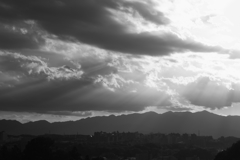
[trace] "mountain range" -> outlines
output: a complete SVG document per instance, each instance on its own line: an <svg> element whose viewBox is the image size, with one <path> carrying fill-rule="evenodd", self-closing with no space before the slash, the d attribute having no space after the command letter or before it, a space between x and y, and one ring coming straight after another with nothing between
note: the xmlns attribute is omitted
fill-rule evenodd
<svg viewBox="0 0 240 160"><path fill-rule="evenodd" d="M37 135L49 133L54 134L86 134L90 135L97 131L114 132L112 131L127 132L138 132L146 134L149 133L192 133L211 136L217 138L221 136L229 136L240 137L240 116L222 116L211 113L206 111L193 113L189 112L167 112L162 114L158 114L154 112L150 112L139 114L136 113L132 114L116 116L112 115L108 116L103 116L87 118L75 121L58 122L50 123L44 120L40 121L30 122L23 124L17 121L13 120L0 120L0 131L4 131L10 134L15 135L26 134Z"/></svg>

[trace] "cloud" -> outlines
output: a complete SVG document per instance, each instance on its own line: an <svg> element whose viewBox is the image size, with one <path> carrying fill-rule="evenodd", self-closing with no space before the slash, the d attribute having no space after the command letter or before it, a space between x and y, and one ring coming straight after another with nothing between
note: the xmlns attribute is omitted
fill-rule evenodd
<svg viewBox="0 0 240 160"><path fill-rule="evenodd" d="M219 77L212 75L202 74L198 74L198 75L191 77L169 78L163 78L162 81L166 83L169 88L169 92L172 93L173 100L177 100L178 103L177 108L182 108L186 107L193 110L199 110L199 107L212 110L225 108L226 107L231 107L235 103L240 102L240 83L236 83L232 82L227 79L223 79ZM169 109L173 108L170 105Z"/></svg>
<svg viewBox="0 0 240 160"><path fill-rule="evenodd" d="M50 67L48 64L46 59L35 56L26 56L18 53L4 52L0 52L0 74L4 76L0 77L1 86L0 99L1 106L0 111L24 112L28 112L46 114L57 114L62 115L63 113L74 114L79 112L96 111L122 112L127 111L141 111L150 106L155 106L159 107L164 106L171 105L170 98L164 91L144 85L130 79L125 79L111 68L117 68L113 64L108 69L106 64L111 62L111 60L106 61L98 61L91 56L88 56L81 60L88 63L82 65L79 63L79 68L75 69L65 65L56 67ZM103 65L103 68L98 68ZM86 65L90 63L90 66Z"/></svg>
<svg viewBox="0 0 240 160"><path fill-rule="evenodd" d="M33 36L29 35L24 35L21 33L15 33L11 31L5 29L1 29L0 27L0 48L3 49L14 49L31 48L38 48L39 43L38 42Z"/></svg>
<svg viewBox="0 0 240 160"><path fill-rule="evenodd" d="M0 58L1 56L0 63L0 71L5 75L11 76L15 77L17 83L22 79L26 80L34 78L42 79L46 79L45 78L49 80L54 79L80 79L83 73L84 72L80 69L73 69L65 65L64 66L56 67L49 67L47 63L46 64L45 59L35 56L26 56L18 53L4 52L0 52ZM0 77L0 82L5 79L1 78Z"/></svg>
<svg viewBox="0 0 240 160"><path fill-rule="evenodd" d="M1 105L0 110L4 111L19 112L27 112L43 114L56 114L70 116L77 116L77 113L94 112L99 111L119 113L124 112L137 112L145 110L147 107L152 106L169 110L200 110L201 107L210 109L221 108L227 106L231 106L232 103L239 102L237 80L231 75L225 75L231 67L222 64L226 63L230 63L230 59L223 55L217 59L211 54L207 55L197 54L175 54L171 56L161 57L137 57L125 55L120 55L97 52L93 51L77 57L75 63L79 63L74 67L70 67L66 65L54 66L49 66L47 59L36 56L28 56L17 53L5 52L1 52L0 67L0 78L1 86L0 101ZM203 61L205 63L198 63ZM218 61L218 63L213 62Z"/></svg>
<svg viewBox="0 0 240 160"><path fill-rule="evenodd" d="M182 96L183 96L193 104L199 106L203 106L210 109L218 109L226 107L231 107L233 103L235 103L240 102L240 85L238 84L230 84L232 85L232 89L228 88L223 82L211 79L207 77L204 77L197 79L197 81L188 84L182 94Z"/></svg>
<svg viewBox="0 0 240 160"><path fill-rule="evenodd" d="M47 113L54 115L68 116L72 116L81 117L79 118L83 117L87 117L92 116L92 112L91 111L79 112L65 111L50 111Z"/></svg>
<svg viewBox="0 0 240 160"><path fill-rule="evenodd" d="M20 22L17 20L12 23L4 23L4 20L0 18L0 48L3 49L8 50L27 49L34 49L38 48L42 45L44 45L45 41L41 36L40 34L40 30L37 28L33 26L33 24L27 22L21 21ZM1 7L0 5L0 9L1 11Z"/></svg>
<svg viewBox="0 0 240 160"><path fill-rule="evenodd" d="M73 113L80 111L107 111L111 112L134 111L142 111L145 107L152 106L160 106L171 105L168 95L161 91L140 84L131 80L126 80L119 75L113 64L110 65L111 59L97 59L92 56L87 56L79 58L79 68L75 69L65 65L57 67L50 67L45 58L41 58L37 56L28 56L17 53L5 52L0 52L1 60L0 59L1 73L2 75L0 81L2 84L0 96L0 103L4 104L0 108L3 111L29 112L54 114ZM11 78L13 82L8 81Z"/></svg>
<svg viewBox="0 0 240 160"><path fill-rule="evenodd" d="M144 110L145 107L150 106L159 106L172 105L169 101L169 96L160 91L138 84L129 84L118 78L114 77L109 77L109 79L100 79L94 83L90 80L47 81L41 80L36 80L10 88L1 89L3 90L0 94L0 101L1 105L0 110L7 111L12 111L45 113L51 111L74 111L89 111L93 110L98 111L109 111L113 112L130 111L139 111ZM136 90L133 92L134 88Z"/></svg>
<svg viewBox="0 0 240 160"><path fill-rule="evenodd" d="M240 100L239 95L240 85L240 80L238 75L239 65L239 60L234 60L228 59L228 56L224 55L209 54L207 55L192 53L186 54L176 54L166 57L152 57L144 60L138 61L136 65L134 60L128 60L134 62L130 65L131 69L138 68L136 69L140 72L136 74L143 76L135 76L138 82L163 91L171 97L171 105L166 107L169 110L176 110L176 108L186 110L187 107L190 110L198 111L204 108L209 110L220 109L226 107L231 107L233 103L238 103ZM128 74L135 74L137 70L133 70ZM173 58L177 61L170 61L168 60ZM128 75L122 74L126 77Z"/></svg>
<svg viewBox="0 0 240 160"><path fill-rule="evenodd" d="M126 1L124 2L123 3L123 7L125 7L124 9L126 10L130 8L130 14L131 12L134 16L135 15L137 11L142 17L149 21L154 23L158 25L165 25L171 22L170 21L166 16L165 18L165 16L162 12L155 10L152 3L149 3L149 0L146 4L146 1L145 3L141 1L137 2L138 1ZM131 10L132 8L132 12Z"/></svg>
<svg viewBox="0 0 240 160"><path fill-rule="evenodd" d="M192 38L184 39L181 38L176 34L170 31L166 31L150 32L146 31L138 33L135 30L134 24L128 21L128 17L132 17L134 21L139 21L138 25L144 25L145 22L141 23L138 17L133 13L138 13L145 21L164 26L170 22L164 14L154 8L152 3L140 1L139 2L131 1L95 0L91 1L85 0L77 1L73 0L63 1L57 1L51 0L49 1L33 2L29 0L25 0L20 2L16 0L0 0L1 13L0 16L4 23L16 23L17 21L32 20L38 24L41 28L51 34L57 35L59 38L67 40L76 40L80 42L96 46L105 49L125 53L145 55L164 55L177 52L184 52L188 51L201 52L213 52L226 51L222 48L217 46L210 46L197 41Z"/></svg>
<svg viewBox="0 0 240 160"><path fill-rule="evenodd" d="M231 58L237 58L238 51L231 51L219 46L214 46L209 43L198 41L202 37L197 35L203 33L193 29L212 28L206 34L216 30L220 25L214 26L215 13L202 13L203 10L194 8L195 4L183 5L187 2L169 1L170 8L164 8L168 5L166 1L140 0L51 0L35 1L27 0L0 0L0 111L16 114L15 119L34 119L34 113L40 120L47 116L50 120L71 119L100 115L140 112L146 111L150 108L157 110L190 111L198 111L204 109L212 110L230 106L234 103L239 102L240 82L238 75L240 67L238 59L229 59L229 54ZM226 52L227 54L217 54Z"/></svg>

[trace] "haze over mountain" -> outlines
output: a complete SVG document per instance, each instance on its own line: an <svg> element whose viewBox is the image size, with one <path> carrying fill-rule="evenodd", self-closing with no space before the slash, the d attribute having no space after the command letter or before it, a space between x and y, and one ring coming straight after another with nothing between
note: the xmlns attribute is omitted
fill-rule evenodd
<svg viewBox="0 0 240 160"><path fill-rule="evenodd" d="M4 130L9 134L31 134L36 135L49 133L54 134L92 134L96 131L101 131L110 132L114 131L125 132L130 132L153 133L157 132L164 133L193 133L197 134L199 130L201 135L211 135L214 137L227 136L231 136L240 137L240 116L227 116L227 117L214 114L206 111L193 113L189 112L167 112L162 114L158 114L154 112L149 112L141 114L133 114L117 116L110 115L112 116L95 117L83 119L76 121L58 122L50 123L46 121L42 121L30 122L23 124L17 121L9 120L0 120L0 130Z"/></svg>

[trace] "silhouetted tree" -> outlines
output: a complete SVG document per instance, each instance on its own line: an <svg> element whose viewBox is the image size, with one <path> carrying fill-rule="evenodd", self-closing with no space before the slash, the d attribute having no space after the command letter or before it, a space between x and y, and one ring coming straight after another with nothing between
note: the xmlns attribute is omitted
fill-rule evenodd
<svg viewBox="0 0 240 160"><path fill-rule="evenodd" d="M16 145L11 148L9 148L4 145L0 150L0 160L21 160L22 158L21 150L16 146Z"/></svg>
<svg viewBox="0 0 240 160"><path fill-rule="evenodd" d="M76 146L74 146L69 152L69 159L72 160L79 160L81 156Z"/></svg>
<svg viewBox="0 0 240 160"><path fill-rule="evenodd" d="M239 160L240 158L240 141L239 141L235 143L231 146L231 147L223 151L218 153L215 158L214 160Z"/></svg>
<svg viewBox="0 0 240 160"><path fill-rule="evenodd" d="M8 159L9 152L7 147L5 145L1 147L0 152L0 159L4 159L2 160Z"/></svg>
<svg viewBox="0 0 240 160"><path fill-rule="evenodd" d="M22 158L22 153L20 149L20 148L15 145L14 146L10 151L10 157L9 155L10 160L21 160Z"/></svg>
<svg viewBox="0 0 240 160"><path fill-rule="evenodd" d="M27 160L50 160L52 156L51 146L52 147L54 143L55 142L51 139L46 137L39 137L32 139L27 145L24 151L24 159Z"/></svg>
<svg viewBox="0 0 240 160"><path fill-rule="evenodd" d="M67 153L63 150L57 149L59 150L55 150L53 153L53 157L52 160L68 160L69 158L68 153Z"/></svg>

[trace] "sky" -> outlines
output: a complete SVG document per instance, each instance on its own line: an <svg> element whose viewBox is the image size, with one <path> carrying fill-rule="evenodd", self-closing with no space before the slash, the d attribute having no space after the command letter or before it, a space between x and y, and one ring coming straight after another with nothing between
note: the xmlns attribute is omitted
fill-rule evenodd
<svg viewBox="0 0 240 160"><path fill-rule="evenodd" d="M171 111L184 111L195 112L205 110L222 115L240 115L240 45L240 21L239 17L240 12L238 0L40 0L36 1L28 0L0 0L0 119L8 119L17 120L24 123L29 121L46 120L50 122L76 120L88 117L108 115L112 114L116 115L154 111L160 113Z"/></svg>

